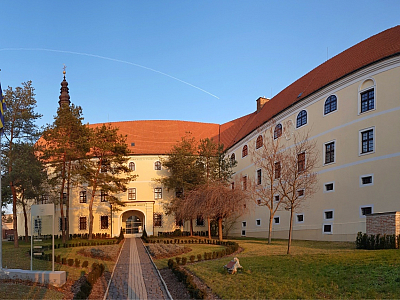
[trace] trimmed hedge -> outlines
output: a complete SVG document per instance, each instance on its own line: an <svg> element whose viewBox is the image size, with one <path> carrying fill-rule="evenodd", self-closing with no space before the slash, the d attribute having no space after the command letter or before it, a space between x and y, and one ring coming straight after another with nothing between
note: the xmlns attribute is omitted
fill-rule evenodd
<svg viewBox="0 0 400 300"><path fill-rule="evenodd" d="M93 286L98 279L99 278L100 278L103 273L105 268L103 264L92 263L92 269L91 271L85 279L83 283L81 284L79 292L75 295L74 299L87 299L89 296Z"/></svg>
<svg viewBox="0 0 400 300"><path fill-rule="evenodd" d="M378 235L368 235L365 233L359 232L357 233L356 242L356 248L359 249L375 250L384 249L399 249L400 247L400 235L396 236L397 235L385 235L387 234L382 235L376 234Z"/></svg>

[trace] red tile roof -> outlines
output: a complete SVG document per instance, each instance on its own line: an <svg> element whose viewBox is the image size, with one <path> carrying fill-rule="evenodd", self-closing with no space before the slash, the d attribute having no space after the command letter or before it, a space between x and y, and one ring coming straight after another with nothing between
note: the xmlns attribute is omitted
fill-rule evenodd
<svg viewBox="0 0 400 300"><path fill-rule="evenodd" d="M331 83L359 69L391 56L400 55L400 26L396 26L371 37L342 52L314 69L284 89L263 106L261 110L220 125L216 124L181 121L142 121L112 122L112 126L119 127L121 134L127 135L127 143L134 154L167 154L173 145L180 140L187 132L191 132L197 140L208 137L221 142L228 148L235 144L282 111L299 101L321 89Z"/></svg>
<svg viewBox="0 0 400 300"><path fill-rule="evenodd" d="M221 126L218 124L181 121L150 120L148 121L131 121L104 123L119 128L119 134L127 135L127 139L126 141L130 150L135 154L167 154L176 143L180 141L187 133L191 133L197 140L207 138L212 138L218 143L219 127ZM91 124L91 126L102 125L100 124Z"/></svg>
<svg viewBox="0 0 400 300"><path fill-rule="evenodd" d="M371 37L359 43L337 55L314 69L287 87L265 104L259 113L255 113L248 115L245 124L241 124L240 129L232 139L233 133L222 130L229 122L221 125L221 138L230 142L225 142L225 146L229 147L239 141L282 111L299 101L312 94L329 84L359 69L386 58L396 55L400 55L400 26L396 26Z"/></svg>

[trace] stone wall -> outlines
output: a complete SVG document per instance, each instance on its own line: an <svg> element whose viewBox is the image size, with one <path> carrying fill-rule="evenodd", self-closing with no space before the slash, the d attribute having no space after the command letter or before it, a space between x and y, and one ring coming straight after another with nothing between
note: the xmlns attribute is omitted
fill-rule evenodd
<svg viewBox="0 0 400 300"><path fill-rule="evenodd" d="M386 213L377 213L366 215L366 233L369 235L384 234L393 235L391 234L400 235L400 212L388 212Z"/></svg>

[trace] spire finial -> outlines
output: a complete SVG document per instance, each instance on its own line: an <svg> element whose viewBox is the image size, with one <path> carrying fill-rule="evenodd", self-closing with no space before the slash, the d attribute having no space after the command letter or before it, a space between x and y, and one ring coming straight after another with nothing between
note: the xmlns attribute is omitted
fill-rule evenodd
<svg viewBox="0 0 400 300"><path fill-rule="evenodd" d="M59 102L60 107L64 105L70 106L70 99L69 92L68 83L66 80L66 66L64 63L63 72L64 77L62 82L61 83L61 92L59 98L60 101Z"/></svg>
<svg viewBox="0 0 400 300"><path fill-rule="evenodd" d="M67 68L65 64L62 65L64 65L63 70L64 80L65 78L66 72L66 68Z"/></svg>

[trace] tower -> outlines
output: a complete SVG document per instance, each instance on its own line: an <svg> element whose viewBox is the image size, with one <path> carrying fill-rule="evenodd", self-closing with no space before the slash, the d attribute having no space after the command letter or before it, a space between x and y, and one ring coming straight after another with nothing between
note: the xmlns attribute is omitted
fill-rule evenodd
<svg viewBox="0 0 400 300"><path fill-rule="evenodd" d="M63 81L61 82L61 86L59 99L59 103L60 107L64 105L70 105L70 97L69 92L68 83L66 80L66 72L65 70L66 66L64 65L63 75L64 75Z"/></svg>

